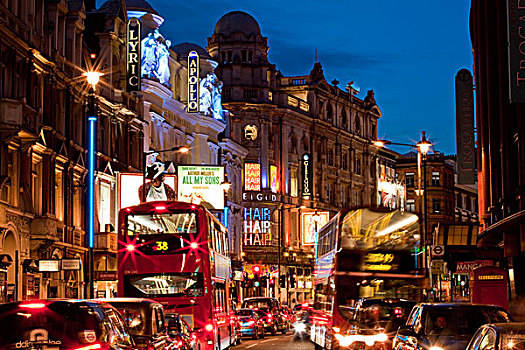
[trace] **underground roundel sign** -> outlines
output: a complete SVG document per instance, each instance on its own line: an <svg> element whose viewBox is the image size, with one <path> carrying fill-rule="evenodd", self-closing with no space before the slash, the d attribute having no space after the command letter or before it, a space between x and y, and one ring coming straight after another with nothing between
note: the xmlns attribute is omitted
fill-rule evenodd
<svg viewBox="0 0 525 350"><path fill-rule="evenodd" d="M442 245L433 245L431 249L431 253L433 257L440 257L444 255L444 246Z"/></svg>

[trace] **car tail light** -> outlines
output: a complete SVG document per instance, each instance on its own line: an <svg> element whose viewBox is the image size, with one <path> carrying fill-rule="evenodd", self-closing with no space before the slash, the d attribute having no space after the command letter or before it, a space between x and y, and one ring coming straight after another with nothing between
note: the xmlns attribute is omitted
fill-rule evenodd
<svg viewBox="0 0 525 350"><path fill-rule="evenodd" d="M35 309L40 309L45 307L47 305L43 303L28 303L26 304L21 304L18 306L22 308Z"/></svg>
<svg viewBox="0 0 525 350"><path fill-rule="evenodd" d="M272 316L268 316L267 318L270 323L272 320Z"/></svg>
<svg viewBox="0 0 525 350"><path fill-rule="evenodd" d="M179 340L175 345L176 348L181 348L183 346L183 342Z"/></svg>
<svg viewBox="0 0 525 350"><path fill-rule="evenodd" d="M211 324L206 324L205 329L205 330L209 332L213 331L213 325Z"/></svg>
<svg viewBox="0 0 525 350"><path fill-rule="evenodd" d="M73 350L91 350L100 349L102 348L101 344L97 343L96 344L92 344L84 347L80 347Z"/></svg>
<svg viewBox="0 0 525 350"><path fill-rule="evenodd" d="M163 211L166 210L166 206L160 205L158 206L157 207L156 205L155 210L159 211Z"/></svg>

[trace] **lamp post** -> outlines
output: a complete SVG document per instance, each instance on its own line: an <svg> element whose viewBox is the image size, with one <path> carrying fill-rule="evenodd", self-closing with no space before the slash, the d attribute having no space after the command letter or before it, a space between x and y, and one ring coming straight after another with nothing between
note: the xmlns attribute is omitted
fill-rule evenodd
<svg viewBox="0 0 525 350"><path fill-rule="evenodd" d="M94 213L94 185L95 179L94 175L96 164L95 156L96 154L96 129L97 119L95 107L95 101L96 85L98 84L100 76L104 74L94 71L88 71L83 74L86 78L89 85L88 106L88 137L87 162L88 166L87 183L87 213L87 234L88 256L88 281L89 297L94 299Z"/></svg>
<svg viewBox="0 0 525 350"><path fill-rule="evenodd" d="M418 175L418 187L415 192L422 200L421 211L421 215L423 219L422 240L421 246L424 247L424 262L429 270L429 280L431 288L432 286L432 275L428 251L427 224L427 207L426 178L426 164L427 154L433 144L426 139L426 132L422 130L422 136L420 141L415 144L399 143L393 142L386 140L378 140L371 142L378 147L383 147L387 145L396 145L405 146L417 149ZM423 163L423 176L421 176L421 163Z"/></svg>
<svg viewBox="0 0 525 350"><path fill-rule="evenodd" d="M147 195L146 186L146 167L147 157L148 155L164 153L169 152L174 152L187 153L189 150L189 148L185 146L176 146L169 149L156 151L155 150L145 151L143 153L143 167L142 169L143 171L142 202L146 202Z"/></svg>

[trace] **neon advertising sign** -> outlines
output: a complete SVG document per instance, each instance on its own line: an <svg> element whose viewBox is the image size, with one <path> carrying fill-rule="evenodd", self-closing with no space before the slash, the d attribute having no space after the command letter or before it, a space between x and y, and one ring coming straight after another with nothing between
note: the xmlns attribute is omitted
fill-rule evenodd
<svg viewBox="0 0 525 350"><path fill-rule="evenodd" d="M188 99L187 112L192 113L199 113L199 98L200 94L199 89L199 56L196 51L191 51L188 56Z"/></svg>
<svg viewBox="0 0 525 350"><path fill-rule="evenodd" d="M302 162L301 166L302 174L302 196L312 196L312 190L311 186L312 182L312 162L308 153L304 153L302 157Z"/></svg>
<svg viewBox="0 0 525 350"><path fill-rule="evenodd" d="M270 245L272 240L271 229L271 209L267 207L254 207L252 208L244 208L243 220L243 228L244 246L257 246Z"/></svg>
<svg viewBox="0 0 525 350"><path fill-rule="evenodd" d="M246 191L261 191L261 165L258 163L245 163L245 179L244 183Z"/></svg>
<svg viewBox="0 0 525 350"><path fill-rule="evenodd" d="M141 33L141 25L139 19L135 18L131 18L128 22L127 27L127 80L127 91L140 91L141 87L141 82L140 78L141 72L141 43L140 39Z"/></svg>

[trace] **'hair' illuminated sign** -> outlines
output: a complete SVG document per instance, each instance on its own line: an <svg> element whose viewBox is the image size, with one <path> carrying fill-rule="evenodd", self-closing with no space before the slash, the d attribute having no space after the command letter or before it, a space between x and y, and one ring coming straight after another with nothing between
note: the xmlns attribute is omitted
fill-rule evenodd
<svg viewBox="0 0 525 350"><path fill-rule="evenodd" d="M244 208L243 223L243 228L244 246L253 246L270 245L272 240L271 229L271 210L267 207L251 207L249 208Z"/></svg>
<svg viewBox="0 0 525 350"><path fill-rule="evenodd" d="M141 87L141 83L140 79L141 73L141 25L139 19L135 18L131 18L128 22L127 27L127 74L126 79L127 81L126 86L128 92L133 91L140 91Z"/></svg>
<svg viewBox="0 0 525 350"><path fill-rule="evenodd" d="M244 183L246 191L261 191L261 165L258 163L245 163L245 179Z"/></svg>
<svg viewBox="0 0 525 350"><path fill-rule="evenodd" d="M191 113L199 113L199 57L196 51L191 51L188 56L188 100L187 111Z"/></svg>

